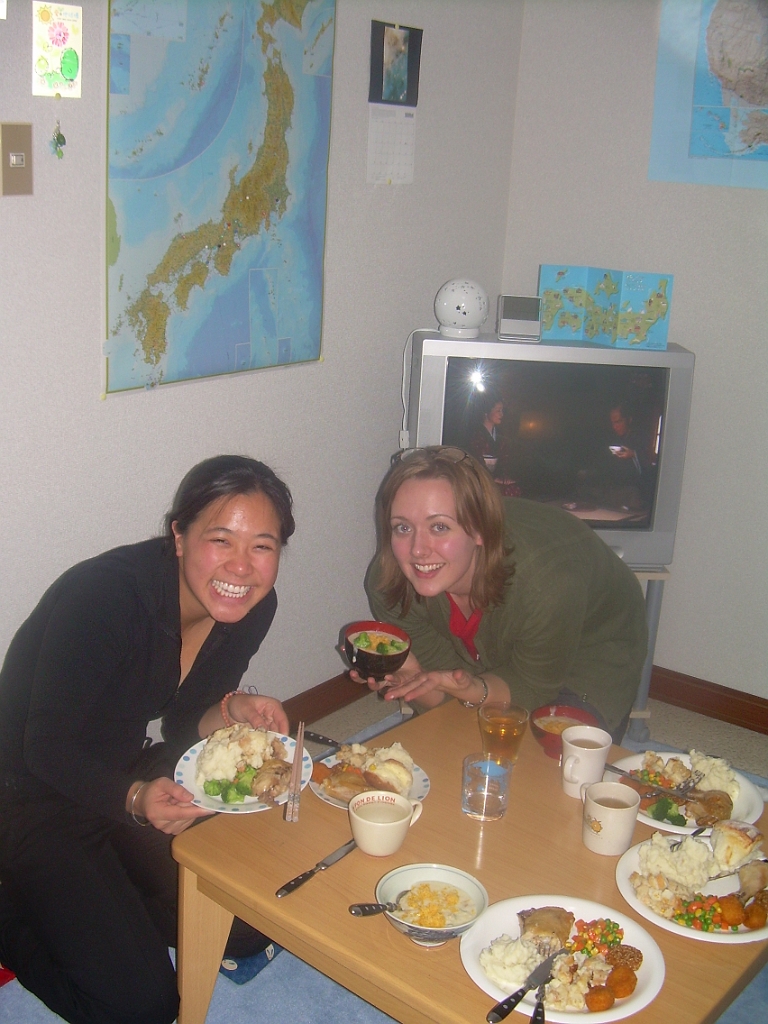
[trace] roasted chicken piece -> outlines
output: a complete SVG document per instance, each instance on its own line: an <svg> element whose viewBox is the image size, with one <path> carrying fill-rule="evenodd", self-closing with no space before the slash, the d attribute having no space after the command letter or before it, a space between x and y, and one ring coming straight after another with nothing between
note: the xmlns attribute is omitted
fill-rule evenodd
<svg viewBox="0 0 768 1024"><path fill-rule="evenodd" d="M702 791L694 789L690 794L686 806L687 817L694 818L698 826L713 826L716 822L730 819L733 811L733 803L731 797L726 792L719 790Z"/></svg>
<svg viewBox="0 0 768 1024"><path fill-rule="evenodd" d="M274 804L276 800L288 790L292 768L292 764L276 759L265 760L252 781L251 786L252 795L259 798L262 802Z"/></svg>
<svg viewBox="0 0 768 1024"><path fill-rule="evenodd" d="M745 903L768 886L768 860L755 860L743 865L738 872L740 890L738 895Z"/></svg>
<svg viewBox="0 0 768 1024"><path fill-rule="evenodd" d="M518 917L521 933L520 937L531 942L544 957L548 956L564 946L570 935L575 919L573 914L560 907L542 907L519 912Z"/></svg>

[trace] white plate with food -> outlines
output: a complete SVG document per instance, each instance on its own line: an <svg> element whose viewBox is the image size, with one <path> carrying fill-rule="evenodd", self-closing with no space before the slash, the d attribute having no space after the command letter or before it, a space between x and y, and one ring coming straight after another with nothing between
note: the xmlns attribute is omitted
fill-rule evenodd
<svg viewBox="0 0 768 1024"><path fill-rule="evenodd" d="M733 808L726 818L752 823L756 822L763 812L764 804L760 791L750 780L737 771L732 770L740 790L733 801ZM642 808L637 819L653 827L667 832L679 834L689 834L699 827L693 819L688 819L685 826L655 819ZM637 754L615 761L615 766L628 772L639 771L643 766L645 754ZM690 769L691 763L690 753L659 752L659 756L665 761L675 757ZM606 769L604 781L617 781L617 775Z"/></svg>
<svg viewBox="0 0 768 1024"><path fill-rule="evenodd" d="M552 1024L570 1024L585 1020L593 1024L606 1024L632 1015L651 1003L663 985L665 973L664 958L658 945L641 926L620 912L595 902L561 895L530 895L508 899L491 905L460 939L460 954L465 970L478 987L498 1003L522 986L524 980L511 982L505 990L488 977L480 963L480 953L503 934L515 940L520 937L519 913L535 908L560 908L572 914L575 920L588 922L603 918L616 923L624 931L622 943L642 952L642 963L637 970L637 984L631 995L617 1000L610 1009L595 1012L558 1010L545 1005L546 1020ZM535 990L526 994L516 1010L529 1016L535 1004Z"/></svg>
<svg viewBox="0 0 768 1024"><path fill-rule="evenodd" d="M749 943L768 939L768 925L750 930L741 924L737 931L704 931L663 916L654 910L640 899L630 879L633 874L640 871L640 850L646 843L633 846L618 861L616 869L616 880L618 889L629 906L644 918L656 926L680 936L707 942L730 944ZM738 892L740 888L739 875L735 873L722 877L712 879L702 884L701 889L705 895L721 896ZM701 841L712 849L708 838L701 837Z"/></svg>
<svg viewBox="0 0 768 1024"><path fill-rule="evenodd" d="M410 790L405 796L409 799L422 800L427 796L430 788L430 781L425 771L414 763L412 768L413 780ZM318 797L329 805L347 810L348 802L328 795L315 780L311 778L310 788ZM330 755L318 763L331 768L340 763L337 755Z"/></svg>
<svg viewBox="0 0 768 1024"><path fill-rule="evenodd" d="M244 795L242 802L227 803L220 796L208 795L196 780L198 757L206 746L209 740L202 740L190 748L178 761L174 774L174 780L193 794L193 804L214 811L226 813L251 813L269 810L272 806L284 804L287 799L287 788L270 803L253 796ZM288 764L288 777L290 777L290 767L296 752L296 741L286 735L266 730L266 737L271 742L277 740L285 750L285 760ZM312 771L312 760L307 750L303 748L301 789L305 788L309 782Z"/></svg>

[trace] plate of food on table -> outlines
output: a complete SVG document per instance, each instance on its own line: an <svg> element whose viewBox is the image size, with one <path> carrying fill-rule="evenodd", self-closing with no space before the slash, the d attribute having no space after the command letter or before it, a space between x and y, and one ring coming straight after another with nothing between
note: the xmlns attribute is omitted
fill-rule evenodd
<svg viewBox="0 0 768 1024"><path fill-rule="evenodd" d="M545 1018L553 1024L568 1024L585 1018L595 1024L620 1020L640 1011L654 999L664 983L665 967L662 951L645 929L624 914L596 902L559 895L531 895L508 899L491 905L461 938L460 951L463 966L473 982L499 1003L524 986L529 974L550 955L562 950L553 962L553 973L544 990ZM529 1015L537 1000L535 989L523 996L518 1008Z"/></svg>
<svg viewBox="0 0 768 1024"><path fill-rule="evenodd" d="M619 860L616 870L616 881L622 896L637 913L658 926L679 935L704 941L735 944L768 940L768 866L762 833L751 822L723 821L715 824L707 836L686 835L681 840L658 831L647 841L631 848Z"/></svg>
<svg viewBox="0 0 768 1024"><path fill-rule="evenodd" d="M760 791L747 777L732 768L727 760L692 750L688 753L657 753L651 750L617 760L614 766L632 775L635 782L622 777L623 781L637 789L641 795L639 820L654 827L677 834L687 834L711 827L716 821L733 819L750 823L756 822L763 812L764 804ZM663 794L652 787L682 791L683 795ZM616 777L607 766L604 777L605 781L616 781Z"/></svg>
<svg viewBox="0 0 768 1024"><path fill-rule="evenodd" d="M429 792L430 780L424 771L414 763L410 754L397 741L390 746L370 747L359 743L343 744L336 754L331 755L316 763L311 774L310 788L320 799L334 806L346 808L353 797L362 792L376 790L396 792L410 799L423 800Z"/></svg>
<svg viewBox="0 0 768 1024"><path fill-rule="evenodd" d="M286 802L293 760L297 754L295 740L285 735L240 723L217 730L209 737L192 746L178 761L173 779L193 794L195 805L220 812L235 813L250 813L263 811ZM302 757L302 790L308 783L313 769L309 753L305 749L298 754Z"/></svg>

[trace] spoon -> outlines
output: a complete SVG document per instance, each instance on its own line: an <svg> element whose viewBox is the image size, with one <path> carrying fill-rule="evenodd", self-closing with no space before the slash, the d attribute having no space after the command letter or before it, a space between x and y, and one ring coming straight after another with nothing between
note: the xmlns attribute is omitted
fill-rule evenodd
<svg viewBox="0 0 768 1024"><path fill-rule="evenodd" d="M401 899L407 894L409 890L403 890L397 897L396 902L376 903L361 903L350 905L348 909L353 916L362 917L371 916L386 912L394 912L401 909L400 904Z"/></svg>

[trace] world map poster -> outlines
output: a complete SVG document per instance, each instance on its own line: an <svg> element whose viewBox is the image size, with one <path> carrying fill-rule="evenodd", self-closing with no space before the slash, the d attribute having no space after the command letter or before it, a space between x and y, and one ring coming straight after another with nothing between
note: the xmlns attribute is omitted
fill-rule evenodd
<svg viewBox="0 0 768 1024"><path fill-rule="evenodd" d="M107 234L107 338L104 348L107 393L319 359L322 321L322 280L330 123L335 0L111 0L110 13Z"/></svg>
<svg viewBox="0 0 768 1024"><path fill-rule="evenodd" d="M653 123L648 179L753 188L768 188L768 0L662 0L656 73Z"/></svg>

